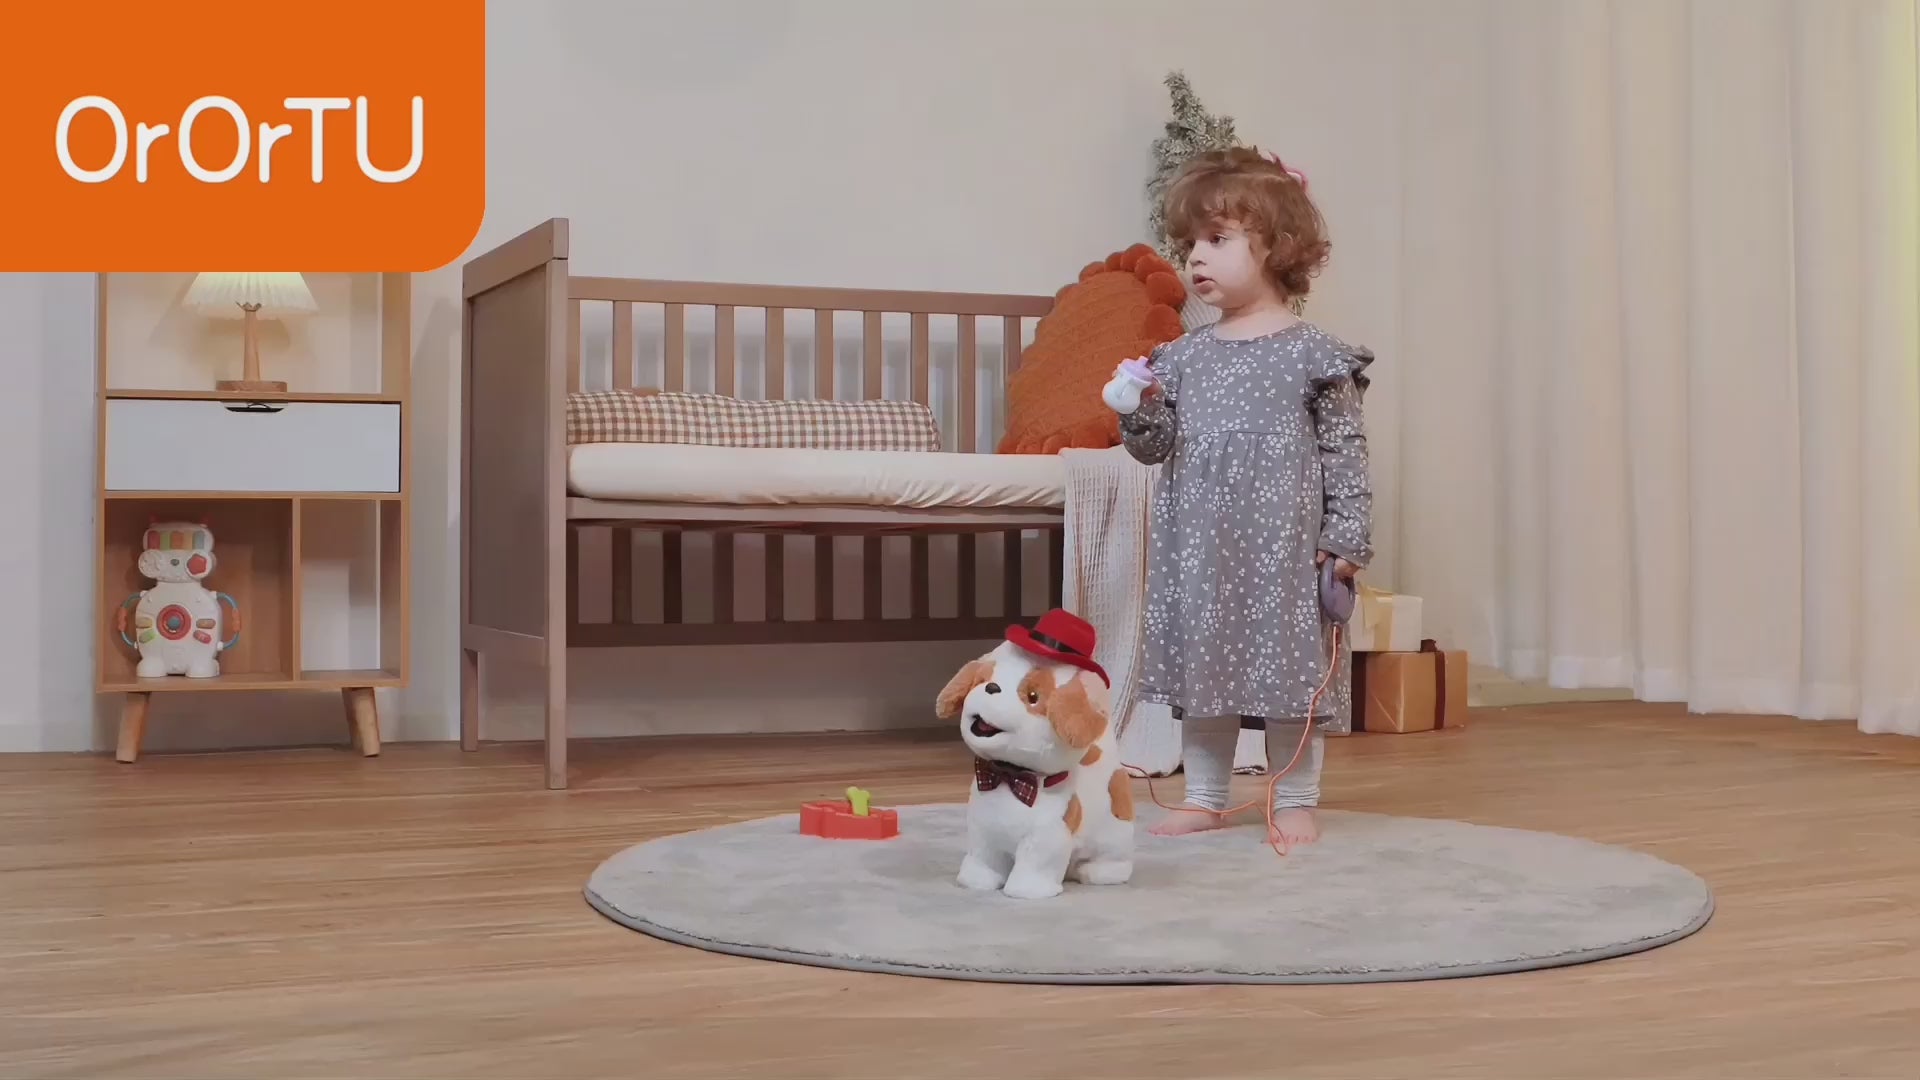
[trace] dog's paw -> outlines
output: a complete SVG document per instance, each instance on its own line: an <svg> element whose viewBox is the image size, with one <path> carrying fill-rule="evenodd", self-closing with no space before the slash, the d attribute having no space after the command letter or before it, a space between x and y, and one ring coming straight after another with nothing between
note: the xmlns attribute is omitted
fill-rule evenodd
<svg viewBox="0 0 1920 1080"><path fill-rule="evenodd" d="M1131 859L1098 859L1086 861L1077 867L1075 875L1078 881L1090 885L1118 885L1127 883L1131 877L1133 866Z"/></svg>
<svg viewBox="0 0 1920 1080"><path fill-rule="evenodd" d="M964 859L956 880L961 887L976 890L998 890L1006 883L1006 875L998 872L972 855L968 855Z"/></svg>
<svg viewBox="0 0 1920 1080"><path fill-rule="evenodd" d="M1002 893L1010 898L1023 900L1044 899L1060 895L1063 891L1063 884L1058 880L1041 878L1031 875L1021 875L1016 873L1007 880Z"/></svg>

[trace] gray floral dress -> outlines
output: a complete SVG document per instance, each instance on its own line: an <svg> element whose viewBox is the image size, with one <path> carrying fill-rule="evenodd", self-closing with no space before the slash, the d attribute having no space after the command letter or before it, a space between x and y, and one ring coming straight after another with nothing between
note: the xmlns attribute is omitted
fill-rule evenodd
<svg viewBox="0 0 1920 1080"><path fill-rule="evenodd" d="M1120 422L1124 445L1137 461L1162 465L1152 507L1139 694L1142 699L1171 705L1175 715L1304 718L1326 671L1332 628L1319 610L1316 552L1324 549L1363 567L1371 559L1371 497L1361 401L1373 355L1303 321L1265 336L1242 340L1222 339L1208 326L1158 348L1148 357L1162 390ZM1312 712L1323 731L1350 731L1350 665L1343 642L1335 675Z"/></svg>

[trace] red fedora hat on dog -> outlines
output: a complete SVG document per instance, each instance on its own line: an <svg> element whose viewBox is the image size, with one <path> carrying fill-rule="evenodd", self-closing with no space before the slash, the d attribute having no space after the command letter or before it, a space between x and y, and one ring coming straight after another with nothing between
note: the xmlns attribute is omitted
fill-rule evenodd
<svg viewBox="0 0 1920 1080"><path fill-rule="evenodd" d="M1090 624L1078 616L1057 607L1042 615L1031 629L1017 624L1007 628L1005 639L1028 652L1054 662L1068 664L1095 673L1105 685L1111 686L1107 673L1093 658L1097 634Z"/></svg>

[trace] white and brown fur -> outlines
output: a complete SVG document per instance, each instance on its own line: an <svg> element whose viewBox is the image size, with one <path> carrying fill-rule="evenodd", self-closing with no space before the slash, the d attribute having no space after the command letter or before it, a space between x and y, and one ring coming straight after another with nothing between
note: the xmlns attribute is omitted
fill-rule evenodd
<svg viewBox="0 0 1920 1080"><path fill-rule="evenodd" d="M958 875L958 884L971 889L1000 890L1010 897L1025 899L1058 896L1068 878L1092 885L1125 884L1133 870L1134 810L1129 778L1118 761L1117 741L1110 722L1108 689L1097 676L1067 664L1054 663L1008 642L964 666L937 696L936 713L943 719L957 719L962 738L976 756L1032 770L1043 777L1066 770L1069 777L1051 788L1042 786L1032 807L1025 805L1003 785L986 792L969 783L968 848Z"/></svg>

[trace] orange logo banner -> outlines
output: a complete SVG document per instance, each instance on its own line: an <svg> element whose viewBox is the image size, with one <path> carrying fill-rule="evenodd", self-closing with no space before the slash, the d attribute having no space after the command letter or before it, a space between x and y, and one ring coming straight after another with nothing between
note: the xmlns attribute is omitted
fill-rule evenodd
<svg viewBox="0 0 1920 1080"><path fill-rule="evenodd" d="M0 241L0 271L192 271L235 269L315 271L427 271L463 255L481 225L485 201L485 0L332 0L319 4L169 4L140 0L96 1L72 7L20 1L0 12L0 38L10 46L0 72L0 156L8 226Z"/></svg>

